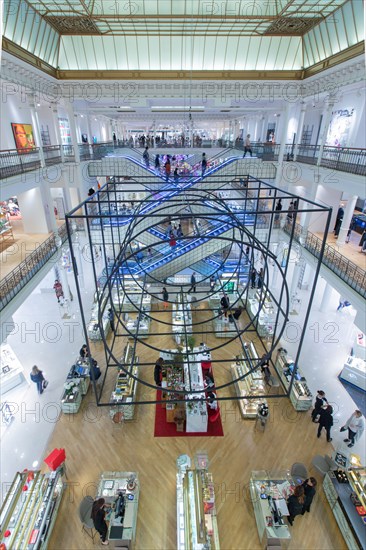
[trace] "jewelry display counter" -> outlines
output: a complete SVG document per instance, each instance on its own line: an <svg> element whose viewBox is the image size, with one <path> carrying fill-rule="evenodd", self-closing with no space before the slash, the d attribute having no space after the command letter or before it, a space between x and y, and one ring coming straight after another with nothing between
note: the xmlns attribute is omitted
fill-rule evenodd
<svg viewBox="0 0 366 550"><path fill-rule="evenodd" d="M98 321L99 307L101 308L102 309L105 305L107 297L103 297L99 306L97 296L94 300L94 305L92 306L90 319L87 328L88 338L91 340L102 340L100 329ZM104 333L107 337L110 327L110 323L108 317L108 308L105 308L102 318L102 324Z"/></svg>
<svg viewBox="0 0 366 550"><path fill-rule="evenodd" d="M366 390L366 361L357 357L353 356L348 356L340 375L340 379L341 379L357 387L365 392Z"/></svg>
<svg viewBox="0 0 366 550"><path fill-rule="evenodd" d="M64 413L69 414L77 413L81 405L83 396L87 393L90 383L90 371L88 363L86 361L78 360L71 368L69 372L65 383L64 384L64 390L61 399L61 409Z"/></svg>
<svg viewBox="0 0 366 550"><path fill-rule="evenodd" d="M235 387L238 398L239 396L238 404L243 418L256 419L259 405L263 404L267 405L266 399L262 397L257 399L247 399L244 397L253 397L265 394L265 383L263 375L259 367L253 370L253 368L258 360L258 356L253 341L249 345L245 344L243 348L243 354L237 357L236 363L231 364L231 371L232 379L235 380Z"/></svg>
<svg viewBox="0 0 366 550"><path fill-rule="evenodd" d="M23 383L25 379L22 366L12 349L8 344L2 344L0 347L0 394L3 395L17 386Z"/></svg>
<svg viewBox="0 0 366 550"><path fill-rule="evenodd" d="M260 336L265 337L273 332L273 327L276 320L277 308L263 285L263 288L257 290L252 298L248 299L247 310L250 318L253 319L256 315L257 325L257 331ZM257 316L259 309L261 303L261 308L258 316Z"/></svg>
<svg viewBox="0 0 366 550"><path fill-rule="evenodd" d="M177 546L178 550L220 550L214 488L212 473L208 473L208 459L206 454L200 453L195 456L195 469L192 468L191 460L188 455L180 455L177 460Z"/></svg>
<svg viewBox="0 0 366 550"><path fill-rule="evenodd" d="M301 411L305 411L312 407L313 397L307 385L306 379L302 374L301 370L297 369L295 376L295 378L290 395L291 402L296 410ZM284 349L278 349L275 364L280 378L284 384L285 388L289 388L290 383L294 366L294 362Z"/></svg>
<svg viewBox="0 0 366 550"><path fill-rule="evenodd" d="M141 311L140 313L130 313L126 314L126 318L124 322L125 326L128 331L127 338L133 338L137 333L139 338L148 338L149 336L151 318L147 316Z"/></svg>
<svg viewBox="0 0 366 550"><path fill-rule="evenodd" d="M112 298L113 304L115 307L116 311L121 311L125 312L142 310L147 311L151 311L151 295L147 293L145 289L140 287L139 285L133 282L128 282L124 281L123 286L118 288L114 289Z"/></svg>
<svg viewBox="0 0 366 550"><path fill-rule="evenodd" d="M221 309L221 299L223 296L223 291L218 291L209 296L208 302L211 309L217 312L217 310ZM234 309L240 306L244 306L241 296L236 290L232 292L227 294L230 304Z"/></svg>
<svg viewBox="0 0 366 550"><path fill-rule="evenodd" d="M136 536L136 530L140 488L138 476L137 472L103 472L99 480L96 498L104 498L107 505L111 505L111 508L105 519L108 520L108 531L107 538L110 548L131 548Z"/></svg>
<svg viewBox="0 0 366 550"><path fill-rule="evenodd" d="M132 347L128 343L124 349L124 354L121 360L128 372L127 373L120 369L118 371L114 389L111 394L110 401L113 404L110 409L110 415L113 419L117 413L122 413L124 421L133 420L135 409L135 404L130 404L136 400L138 384L136 379L139 371L138 366L139 359L136 356L132 365Z"/></svg>
<svg viewBox="0 0 366 550"><path fill-rule="evenodd" d="M198 399L205 399L206 396L205 391L203 373L201 363L201 357L195 355L190 358L188 363L184 363L184 374L185 388L187 391L192 390L202 390L202 393L186 394L186 401L185 405L186 411L186 432L207 432L208 424L208 416L207 405L205 401L198 401Z"/></svg>
<svg viewBox="0 0 366 550"><path fill-rule="evenodd" d="M323 488L329 504L349 550L363 550L365 546L366 527L363 513L366 509L366 472L365 468L361 468L347 471L341 470L331 471L325 475L323 483Z"/></svg>
<svg viewBox="0 0 366 550"><path fill-rule="evenodd" d="M265 546L268 539L279 539L279 542L285 543L291 539L290 530L284 521L283 516L288 516L287 499L292 492L295 484L292 479L288 476L284 478L282 473L273 473L265 471L253 471L251 477L249 486L259 537L263 546Z"/></svg>
<svg viewBox="0 0 366 550"><path fill-rule="evenodd" d="M188 334L192 333L192 316L190 298L192 298L188 295L184 295L182 299L182 294L177 294L177 302L173 303L172 310L172 330L177 344L181 344L181 338L183 334Z"/></svg>
<svg viewBox="0 0 366 550"><path fill-rule="evenodd" d="M46 550L61 500L65 485L63 481L63 467L44 475L39 471L26 471L16 474L9 491L0 510L1 538L1 547L13 550Z"/></svg>

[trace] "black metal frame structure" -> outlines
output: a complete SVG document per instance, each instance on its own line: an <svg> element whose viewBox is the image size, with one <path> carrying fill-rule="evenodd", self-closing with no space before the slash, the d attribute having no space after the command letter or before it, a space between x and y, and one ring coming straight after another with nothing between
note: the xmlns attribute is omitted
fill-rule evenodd
<svg viewBox="0 0 366 550"><path fill-rule="evenodd" d="M260 299L257 314L251 317L242 329L234 319L230 330L236 334L214 347L210 346L213 367L215 367L215 350L235 340L243 350L245 335L255 332L270 358L278 345L289 319L290 297L286 279L290 262L300 258L302 253L301 244L294 237L302 216L312 215L323 216L323 237L320 251L316 259L316 268L289 389L282 387L282 392L274 397L290 397L325 247L332 210L246 174L234 174L220 178L219 170L215 175L195 179L193 186L187 179L176 184L172 181L157 183L149 176L138 181L122 181L123 174L116 174L115 184L113 178L96 193L66 216L66 221L84 332L89 346L86 314L83 307L80 291L77 258L71 237L74 220L84 221L90 250L102 250L103 268L102 273L91 255L96 298L99 306L98 325L103 341L106 367L100 388L93 380L97 406L116 405L106 398L105 385L121 370L129 374L138 359L141 345L150 350L155 360L138 364L141 373L135 380L147 388L160 389L149 381L155 361L162 350L157 344L158 337L173 335L172 322L162 321L159 309L163 306L162 287L166 287L170 297L167 312L172 312L174 301L172 295L180 295L188 316L187 296L191 283L174 280L175 274L225 248L225 254L199 282L195 302L205 320L185 323L183 333L183 346L188 349L190 331L199 336L202 343L213 331L209 324L215 323L221 314L206 306L211 293L209 281L212 274L218 279L215 292L224 290L233 281L238 292L237 299L230 307L243 303L246 310L252 292L246 275L249 267L260 265L264 268L263 284L259 291ZM272 333L266 339L257 333L258 321L266 296L270 296L277 309L276 318ZM166 239L167 224L190 219L195 230L179 238L176 246L171 246ZM103 316L110 307L114 311L115 331L110 339L103 329ZM141 289L136 295L124 294L123 302L113 300L114 294L122 295L131 281ZM132 348L131 362L126 364L120 359L126 337L130 341ZM202 393L194 390L189 380L189 390L175 391L173 402L184 402L186 394ZM224 285L222 274L228 259L236 257L236 267L226 276ZM143 312L142 303L144 293L150 293L154 307ZM152 328L147 339L140 329L144 319L149 319ZM138 399L130 404L154 404L163 402L157 399ZM134 316L136 325L133 331L127 329L126 314ZM271 283L275 275L281 279L280 289L274 290ZM133 197L144 193L144 200L133 199L127 204L126 196ZM286 203L280 213L275 209L279 199ZM297 207L291 212L286 204L297 200ZM246 399L270 398L275 396L241 396ZM241 399L233 396L217 398L222 401ZM237 381L233 381L215 388L219 391ZM273 244L276 240L281 243L273 251ZM185 354L185 361L192 361L192 356ZM251 369L261 368L259 360ZM245 253L249 245L250 259ZM224 197L230 192L230 200ZM225 361L232 363L234 358Z"/></svg>

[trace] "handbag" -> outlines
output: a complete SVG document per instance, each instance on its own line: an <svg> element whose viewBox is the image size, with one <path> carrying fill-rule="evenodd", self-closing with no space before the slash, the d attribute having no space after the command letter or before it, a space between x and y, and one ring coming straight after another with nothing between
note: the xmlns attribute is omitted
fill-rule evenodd
<svg viewBox="0 0 366 550"><path fill-rule="evenodd" d="M346 431L346 427L341 427L340 430L340 432L342 432Z"/></svg>
<svg viewBox="0 0 366 550"><path fill-rule="evenodd" d="M45 389L46 389L49 383L48 381L44 379L42 383L42 388Z"/></svg>

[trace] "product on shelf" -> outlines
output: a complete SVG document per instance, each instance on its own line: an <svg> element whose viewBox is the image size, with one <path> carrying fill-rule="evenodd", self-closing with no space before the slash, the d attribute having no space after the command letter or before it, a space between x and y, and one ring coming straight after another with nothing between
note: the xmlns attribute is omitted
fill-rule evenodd
<svg viewBox="0 0 366 550"><path fill-rule="evenodd" d="M238 398L239 396L238 404L243 418L247 418L256 419L259 405L267 404L266 400L263 396L265 393L265 384L264 377L261 371L260 367L254 368L258 363L259 358L253 342L249 344L245 344L243 348L243 354L236 358L236 362L231 365L231 369L232 379L235 380L235 387ZM251 399L247 399L244 397L251 397ZM256 395L258 398L254 398Z"/></svg>
<svg viewBox="0 0 366 550"><path fill-rule="evenodd" d="M135 405L130 403L136 401L137 389L138 385L137 381L138 373L138 357L135 357L135 360L132 364L132 347L128 343L124 350L124 354L121 361L128 372L126 372L122 369L119 369L117 375L114 389L111 394L110 402L112 403L110 410L110 416L114 419L116 414L121 413L124 420L132 420L135 412Z"/></svg>
<svg viewBox="0 0 366 550"><path fill-rule="evenodd" d="M277 351L276 364L277 371L285 387L289 389L290 382L293 376L293 372L296 371L295 374L294 381L290 395L291 402L296 410L303 411L307 410L312 407L313 397L305 378L299 368L295 369L295 365L293 359L288 355L286 350L281 348Z"/></svg>

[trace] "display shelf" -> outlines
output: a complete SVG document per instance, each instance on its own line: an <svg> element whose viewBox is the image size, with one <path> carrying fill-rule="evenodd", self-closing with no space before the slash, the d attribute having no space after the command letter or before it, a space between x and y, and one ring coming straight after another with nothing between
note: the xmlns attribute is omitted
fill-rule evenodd
<svg viewBox="0 0 366 550"><path fill-rule="evenodd" d="M253 297L248 300L248 306L247 308L249 316L252 320L256 316L257 327L257 331L260 336L266 337L273 332L273 326L276 321L277 309L268 292L263 288L256 291ZM261 308L259 312L259 305L261 302Z"/></svg>
<svg viewBox="0 0 366 550"><path fill-rule="evenodd" d="M109 472L107 471L102 473L99 481L96 495L96 499L100 498L104 498L107 504L111 505L111 509L106 518L108 521L108 531L107 538L111 548L131 548L132 544L136 537L136 532L140 487L138 475L136 472ZM119 505L118 501L121 494L123 495L123 506Z"/></svg>
<svg viewBox="0 0 366 550"><path fill-rule="evenodd" d="M25 379L22 366L12 349L8 344L2 344L0 347L0 394L3 395L17 386L23 383Z"/></svg>
<svg viewBox="0 0 366 550"><path fill-rule="evenodd" d="M5 242L9 240L14 241L14 238L11 224L10 223L6 217L6 215L0 215L0 236L1 242Z"/></svg>
<svg viewBox="0 0 366 550"><path fill-rule="evenodd" d="M135 405L130 403L136 401L137 391L138 385L137 380L139 372L138 365L139 357L135 357L134 363L132 365L132 347L128 343L124 349L124 354L121 360L128 372L127 373L120 368L117 374L115 386L111 394L110 402L114 404L110 407L110 415L113 419L116 413L122 413L125 421L133 420L135 409Z"/></svg>
<svg viewBox="0 0 366 550"><path fill-rule="evenodd" d="M354 356L364 360L365 362L366 360L366 337L364 333L360 332L358 332L355 338L355 340L353 348L353 352Z"/></svg>
<svg viewBox="0 0 366 550"><path fill-rule="evenodd" d="M297 369L294 382L292 386L292 390L290 394L290 400L296 410L303 411L307 410L312 407L313 397L307 385L306 380L300 369ZM286 389L289 388L293 370L294 368L294 360L283 350L278 350L275 364L278 373Z"/></svg>
<svg viewBox="0 0 366 550"><path fill-rule="evenodd" d="M221 307L221 299L223 296L223 291L217 291L209 296L208 300L209 306L211 309L217 312ZM231 293L227 292L229 299L230 304L233 308L237 308L240 306L244 306L241 296L237 291Z"/></svg>
<svg viewBox="0 0 366 550"><path fill-rule="evenodd" d="M350 383L365 392L366 390L366 361L357 357L353 356L348 356L340 375L340 379Z"/></svg>
<svg viewBox="0 0 366 550"><path fill-rule="evenodd" d="M124 282L123 287L114 289L112 297L113 304L116 310L125 312L141 310L148 312L151 310L151 295L147 293L145 289L141 288L138 284L131 282Z"/></svg>
<svg viewBox="0 0 366 550"><path fill-rule="evenodd" d="M177 467L178 471L176 480L177 494L177 546L178 550L184 550L188 549L195 550L219 550L220 546L219 540L214 488L212 474L208 472L208 461L195 460L196 467L192 470L190 457L186 455L180 455L177 460ZM200 458L204 455L201 453Z"/></svg>
<svg viewBox="0 0 366 550"><path fill-rule="evenodd" d="M185 398L186 400L185 406L186 412L186 432L207 432L208 422L208 416L207 405L205 401L198 401L198 399L205 399L206 395L205 393L203 373L201 363L201 355L192 355L191 359L189 355L189 361L184 364L184 378L186 391L192 390L197 391L202 390L202 393L186 394Z"/></svg>
<svg viewBox="0 0 366 550"><path fill-rule="evenodd" d="M68 383L75 380L79 380L79 389L82 396L86 395L90 385L90 371L89 364L87 360L77 359L70 369L70 370L67 376L66 382Z"/></svg>
<svg viewBox="0 0 366 550"><path fill-rule="evenodd" d="M104 308L107 298L106 295L104 298L103 296L99 305L97 297L95 297L94 304L91 310L91 315L90 320L87 327L88 338L91 340L101 340L102 338L100 328L98 321L99 314L99 310ZM103 329L105 336L109 336L108 335L110 328L110 323L108 317L108 308L105 308L102 318L102 323Z"/></svg>
<svg viewBox="0 0 366 550"><path fill-rule="evenodd" d="M329 504L349 550L363 550L365 547L365 524L361 516L357 511L356 506L350 498L352 493L357 494L361 505L365 507L365 492L366 470L363 468L358 470L351 470L340 477L337 471L331 471L325 475L323 483L323 488Z"/></svg>
<svg viewBox="0 0 366 550"><path fill-rule="evenodd" d="M9 491L0 510L1 538L1 544L8 549L46 550L64 490L63 473L63 467L48 474L43 474L39 471L25 471L16 475ZM5 538L5 533L10 534Z"/></svg>
<svg viewBox="0 0 366 550"><path fill-rule="evenodd" d="M126 317L124 322L125 326L128 331L127 338L134 338L137 334L139 338L148 338L149 336L151 319L146 315L142 312L138 313L130 313L126 314Z"/></svg>
<svg viewBox="0 0 366 550"><path fill-rule="evenodd" d="M253 397L265 394L265 384L263 375L259 367L252 371L256 361L258 361L258 356L253 341L249 344L244 345L244 351L242 357L238 356L236 363L231 364L231 372L232 378L235 382L236 393L239 398L238 403L243 418L247 418L256 419L258 408L261 404L267 404L266 399L262 397L255 399L244 399L249 396Z"/></svg>
<svg viewBox="0 0 366 550"><path fill-rule="evenodd" d="M286 501L288 497L292 492L295 484L291 477L287 475L286 480L276 473L266 472L252 472L252 474L249 486L258 532L262 545L266 545L268 539L279 539L283 544L291 538L291 534L289 528L285 523L283 517L289 515Z"/></svg>
<svg viewBox="0 0 366 550"><path fill-rule="evenodd" d="M236 328L235 323L230 323L228 317L225 318L223 314L219 317L213 319L213 326L214 332L216 337L221 338L230 338L235 337L239 334Z"/></svg>
<svg viewBox="0 0 366 550"><path fill-rule="evenodd" d="M191 300L191 296L187 294L182 297L182 295L178 293L177 297L177 301L173 303L172 310L172 330L177 344L181 344L182 335L192 333L192 323Z"/></svg>

